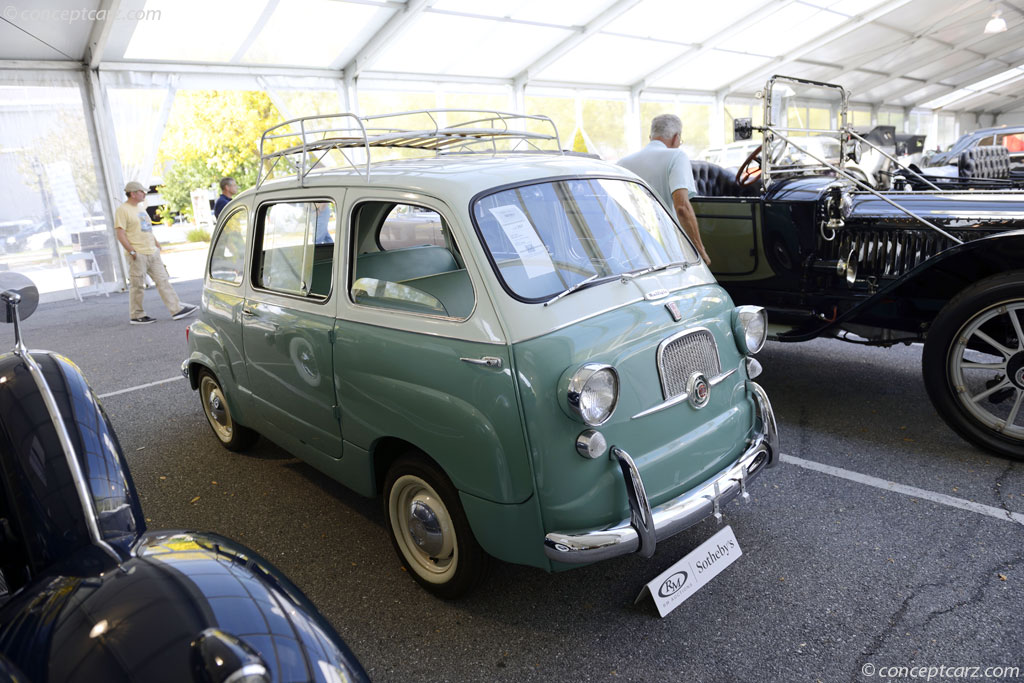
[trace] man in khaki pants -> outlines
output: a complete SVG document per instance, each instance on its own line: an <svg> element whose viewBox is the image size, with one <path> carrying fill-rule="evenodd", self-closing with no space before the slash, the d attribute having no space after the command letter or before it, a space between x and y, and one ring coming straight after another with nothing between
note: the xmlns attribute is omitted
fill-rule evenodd
<svg viewBox="0 0 1024 683"><path fill-rule="evenodd" d="M174 319L180 319L195 313L196 305L182 304L170 283L168 274L160 255L161 248L152 231L152 224L143 204L147 192L140 183L133 181L124 186L127 199L115 212L115 225L117 239L127 252L129 264L130 324L149 324L157 321L145 314L143 307L143 287L146 274L151 277L163 302Z"/></svg>

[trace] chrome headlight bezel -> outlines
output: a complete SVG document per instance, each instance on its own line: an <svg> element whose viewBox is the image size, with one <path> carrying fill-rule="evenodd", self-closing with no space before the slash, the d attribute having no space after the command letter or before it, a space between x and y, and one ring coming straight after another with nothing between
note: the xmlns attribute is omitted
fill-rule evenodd
<svg viewBox="0 0 1024 683"><path fill-rule="evenodd" d="M733 329L737 346L742 353L749 356L758 353L763 347L767 338L767 314L762 306L736 306L733 318Z"/></svg>
<svg viewBox="0 0 1024 683"><path fill-rule="evenodd" d="M594 427L605 424L613 415L618 403L620 384L618 373L612 365L597 363L585 363L573 371L567 371L563 376L559 393L563 398L562 405L567 414L589 426ZM604 405L597 406L598 410L595 415L592 405L587 405L593 400L593 393L596 389L595 382L610 381L611 385L611 395Z"/></svg>

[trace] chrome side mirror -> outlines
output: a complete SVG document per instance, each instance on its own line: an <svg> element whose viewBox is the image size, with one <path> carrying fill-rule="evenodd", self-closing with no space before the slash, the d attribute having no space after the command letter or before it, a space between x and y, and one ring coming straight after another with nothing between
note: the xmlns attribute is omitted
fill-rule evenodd
<svg viewBox="0 0 1024 683"><path fill-rule="evenodd" d="M0 313L3 317L3 322L10 323L15 323L17 319L24 320L34 313L38 305L39 297L38 290L34 284L28 277L16 272L2 272L0 276L0 299L3 303L3 309Z"/></svg>
<svg viewBox="0 0 1024 683"><path fill-rule="evenodd" d="M15 337L14 352L20 355L28 352L23 340L19 321L28 317L37 309L39 299L38 290L29 278L17 272L0 273L0 299L3 305L2 315L5 322L14 324Z"/></svg>

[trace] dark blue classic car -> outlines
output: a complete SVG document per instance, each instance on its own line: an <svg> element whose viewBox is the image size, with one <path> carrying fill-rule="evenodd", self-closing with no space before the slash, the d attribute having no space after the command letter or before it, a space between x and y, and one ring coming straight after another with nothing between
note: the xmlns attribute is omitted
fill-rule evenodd
<svg viewBox="0 0 1024 683"><path fill-rule="evenodd" d="M885 153L847 125L848 92L838 85L774 76L760 94L764 102L764 125L754 126L750 119L736 121L737 138L760 132L764 140L737 172L695 161L698 195L693 202L714 274L736 302L767 308L770 339L795 342L828 336L854 343L885 346L923 342L923 378L931 401L944 420L964 438L978 446L1007 457L1024 460L1024 193L1007 178L968 178L960 187L942 186L889 156L898 179L893 188L879 191L850 172L848 161L860 159L863 148ZM808 144L820 136L832 137L839 145ZM835 149L838 158L826 158L822 149Z"/></svg>
<svg viewBox="0 0 1024 683"><path fill-rule="evenodd" d="M27 350L22 341L18 315L29 316L39 300L35 287L23 276L7 273L0 275L0 314L15 327L15 350L0 357L0 682L198 681L211 682L368 681L357 659L307 598L276 568L246 547L215 534L180 531L148 531L132 479L116 435L98 400L73 362L55 353Z"/></svg>

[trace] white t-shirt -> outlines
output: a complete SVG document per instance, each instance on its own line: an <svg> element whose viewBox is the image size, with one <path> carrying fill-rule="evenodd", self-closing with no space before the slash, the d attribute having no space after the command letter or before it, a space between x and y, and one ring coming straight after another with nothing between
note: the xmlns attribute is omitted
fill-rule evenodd
<svg viewBox="0 0 1024 683"><path fill-rule="evenodd" d="M686 189L691 197L696 196L696 188L690 161L683 149L669 148L659 140L652 140L645 148L620 160L618 164L630 170L647 182L663 201L668 209L674 214L672 194L675 190Z"/></svg>

